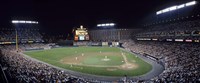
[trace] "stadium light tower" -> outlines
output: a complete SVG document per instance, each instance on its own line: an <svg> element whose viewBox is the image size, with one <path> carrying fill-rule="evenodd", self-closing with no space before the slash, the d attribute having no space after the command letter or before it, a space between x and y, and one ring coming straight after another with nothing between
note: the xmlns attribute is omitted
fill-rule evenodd
<svg viewBox="0 0 200 83"><path fill-rule="evenodd" d="M17 30L15 28L16 36L16 50L18 53L18 37Z"/></svg>
<svg viewBox="0 0 200 83"><path fill-rule="evenodd" d="M18 20L14 20L10 21L13 22L11 23L15 25L15 29L16 35L15 34L16 38L16 51L18 51L19 50L18 45L18 34L16 25L19 24L38 24L38 22L36 21L32 21Z"/></svg>

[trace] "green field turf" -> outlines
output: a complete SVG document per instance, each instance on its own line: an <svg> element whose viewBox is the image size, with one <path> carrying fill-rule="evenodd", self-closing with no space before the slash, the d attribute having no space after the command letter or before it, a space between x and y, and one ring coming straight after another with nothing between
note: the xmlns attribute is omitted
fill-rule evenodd
<svg viewBox="0 0 200 83"><path fill-rule="evenodd" d="M112 47L68 47L64 48L57 48L48 50L34 51L28 51L23 53L31 57L56 66L70 70L76 71L89 74L105 76L115 76L117 77L126 75L129 76L137 76L145 74L151 70L152 68L152 66L141 59L137 57L131 53L124 51L118 48ZM130 67L123 68L122 65L128 63L133 65L133 68L127 69L125 69ZM106 56L109 60L110 61L103 61L103 58L104 60ZM125 62L125 58L121 55L123 54L126 58L126 62Z"/></svg>

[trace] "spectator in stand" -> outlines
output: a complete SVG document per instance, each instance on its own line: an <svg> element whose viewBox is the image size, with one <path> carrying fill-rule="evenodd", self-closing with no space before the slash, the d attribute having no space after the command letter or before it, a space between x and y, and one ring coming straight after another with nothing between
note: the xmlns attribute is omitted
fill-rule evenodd
<svg viewBox="0 0 200 83"><path fill-rule="evenodd" d="M192 82L200 82L200 46L199 44L189 43L174 43L170 42L166 43L167 42L147 42L141 41L135 42L128 40L125 42L124 42L123 46L128 49L131 49L133 52L143 54L145 53L158 58L161 59L165 59L160 61L165 61L162 63L165 63L165 71L160 75L152 80L152 81L157 82L181 82L185 83Z"/></svg>

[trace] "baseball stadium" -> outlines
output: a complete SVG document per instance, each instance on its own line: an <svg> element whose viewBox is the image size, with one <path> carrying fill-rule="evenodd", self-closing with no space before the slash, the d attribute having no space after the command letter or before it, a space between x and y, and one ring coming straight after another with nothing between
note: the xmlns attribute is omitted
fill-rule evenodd
<svg viewBox="0 0 200 83"><path fill-rule="evenodd" d="M0 8L3 8L0 23L0 83L199 83L200 81L200 16L199 1L193 0L178 0L158 1L154 0L150 1L138 1L137 3L113 1L111 0L106 2L102 1L98 2L88 1L41 1L31 0L31 2L21 1L5 2L4 4L0 3Z"/></svg>

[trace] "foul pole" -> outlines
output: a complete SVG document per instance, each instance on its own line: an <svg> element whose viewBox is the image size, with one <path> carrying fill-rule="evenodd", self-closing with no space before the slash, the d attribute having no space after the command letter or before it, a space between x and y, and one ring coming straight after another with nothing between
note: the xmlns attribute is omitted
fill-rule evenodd
<svg viewBox="0 0 200 83"><path fill-rule="evenodd" d="M16 32L16 51L18 51L18 38L17 29Z"/></svg>

